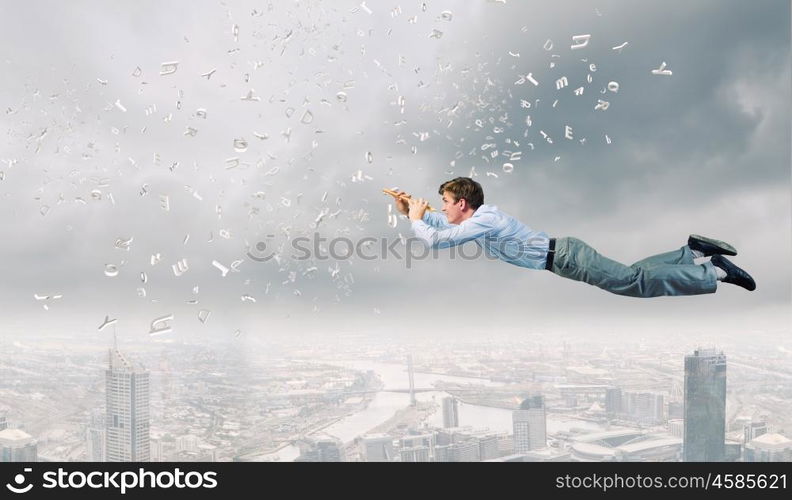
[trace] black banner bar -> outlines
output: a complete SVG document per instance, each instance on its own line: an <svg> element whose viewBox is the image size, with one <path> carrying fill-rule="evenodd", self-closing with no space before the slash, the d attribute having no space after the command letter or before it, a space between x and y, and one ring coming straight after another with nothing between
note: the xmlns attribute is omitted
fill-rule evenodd
<svg viewBox="0 0 792 500"><path fill-rule="evenodd" d="M37 463L0 463L0 498L58 498L73 496L81 498L191 498L220 498L227 494L242 494L256 498L313 495L371 498L385 492L424 498L435 493L447 499L450 492L464 498L479 494L484 498L525 497L539 493L559 498L605 496L657 492L665 495L729 495L740 496L789 495L792 484L792 463L581 463L559 462L509 463L223 463L148 463L132 464L102 463L41 462Z"/></svg>

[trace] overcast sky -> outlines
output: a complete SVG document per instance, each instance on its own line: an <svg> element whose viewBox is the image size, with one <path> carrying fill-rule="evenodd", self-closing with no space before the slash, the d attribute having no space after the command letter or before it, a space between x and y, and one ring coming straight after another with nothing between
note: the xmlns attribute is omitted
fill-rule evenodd
<svg viewBox="0 0 792 500"><path fill-rule="evenodd" d="M789 331L792 267L792 208L790 187L790 8L788 0L673 2L594 2L327 2L28 2L0 5L0 121L1 304L3 333L62 332L106 338L111 329L96 330L108 314L122 336L145 339L155 318L172 314L173 337L319 331L547 331ZM713 295L638 300L615 295L541 271L530 271L496 261L449 259L449 253L410 264L397 259L296 260L290 248L300 236L397 239L412 235L407 220L388 225L388 200L379 189L397 186L440 205L437 185L459 175L475 175L485 188L485 201L554 236L577 236L611 258L627 263L682 246L691 232L726 239L740 250L734 261L756 277L755 293L725 284ZM262 254L279 256L260 263L246 256L261 241ZM213 260L227 266L242 261L224 277ZM177 277L172 267L184 259L189 269ZM117 266L117 276L106 276L106 264ZM212 311L204 324L198 319L199 310ZM670 75L651 74L664 63ZM132 237L127 249L114 245Z"/></svg>

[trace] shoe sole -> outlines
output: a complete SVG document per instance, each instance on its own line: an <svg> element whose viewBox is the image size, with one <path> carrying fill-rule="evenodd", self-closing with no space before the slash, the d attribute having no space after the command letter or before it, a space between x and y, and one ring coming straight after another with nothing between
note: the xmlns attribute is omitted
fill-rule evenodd
<svg viewBox="0 0 792 500"><path fill-rule="evenodd" d="M738 251L732 246L722 241L702 236L700 235L692 234L688 237L714 246L724 251L723 255L736 256Z"/></svg>

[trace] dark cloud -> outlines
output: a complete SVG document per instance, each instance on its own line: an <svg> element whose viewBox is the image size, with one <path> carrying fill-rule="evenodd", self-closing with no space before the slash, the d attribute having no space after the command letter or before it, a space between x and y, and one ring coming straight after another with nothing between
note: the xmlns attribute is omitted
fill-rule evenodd
<svg viewBox="0 0 792 500"><path fill-rule="evenodd" d="M645 3L606 1L594 6L577 2L457 4L443 1L403 6L400 13L378 5L369 16L357 3L162 5L147 3L107 8L94 4L39 3L14 7L14 16L0 16L5 41L0 58L3 140L0 208L4 221L2 301L14 305L13 320L51 321L91 329L112 311L136 334L145 334L148 321L171 310L191 319L182 328L224 331L221 323L273 328L419 323L425 318L453 314L460 321L495 328L484 316L498 317L497 328L517 328L527 322L552 328L559 316L581 318L687 318L701 326L724 322L723 307L754 318L790 301L789 2L756 4L729 1ZM299 236L396 238L411 235L406 221L390 229L381 187L397 186L432 199L443 179L470 174L473 166L490 202L552 236L579 235L610 256L627 262L683 245L689 231L710 233L733 241L742 250L738 261L754 274L761 287L751 296L728 288L711 297L630 302L583 285L498 263L452 260L446 255L406 267L404 261L341 261L306 261L254 262L244 256L260 240L276 248ZM63 302L44 312L32 293L64 293ZM523 151L511 174L503 171L504 156L490 157L493 150ZM211 261L243 261L238 272L222 277ZM592 34L586 49L570 51L573 35ZM104 264L125 261L117 278L103 276ZM212 327L195 320L196 308L212 309ZM179 60L177 73L160 77L160 63ZM129 253L112 247L118 237L135 237ZM170 266L185 258L189 272L176 278ZM674 73L671 77L650 74L663 60ZM541 85L514 83L530 71ZM619 92L599 93L611 81L619 82ZM593 110L598 98L610 101L607 111ZM236 138L247 140L247 151L234 151ZM169 196L170 212L161 209L160 195ZM163 261L152 268L149 257L159 251ZM568 78L568 88L556 90L555 79ZM574 130L574 140L563 139L566 124ZM240 100L252 89L260 101ZM323 209L328 212L317 228L312 225ZM242 295L255 296L257 303L241 302ZM90 197L94 188L102 191L101 201ZM579 86L586 86L582 97L571 94Z"/></svg>

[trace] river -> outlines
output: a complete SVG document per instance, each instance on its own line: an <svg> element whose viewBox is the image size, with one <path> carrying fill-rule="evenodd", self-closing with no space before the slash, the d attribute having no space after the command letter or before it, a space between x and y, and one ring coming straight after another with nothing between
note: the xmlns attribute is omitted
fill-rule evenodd
<svg viewBox="0 0 792 500"><path fill-rule="evenodd" d="M345 443L350 441L381 424L393 416L395 412L408 406L410 401L409 394L401 393L379 392L365 409L346 417L323 429L320 433L335 436ZM512 410L467 404L459 402L459 425L481 429L485 428L497 432L512 432ZM407 368L405 364L394 364L366 361L348 361L328 363L361 371L371 370L378 374L384 383L384 389L401 389L409 387ZM415 372L414 377L415 388L432 388L435 381L452 382L485 386L500 386L504 384L483 379L421 373ZM596 423L547 414L547 430L548 434L575 428L598 430L603 428ZM299 449L293 444L263 458L269 460L292 461L299 456ZM416 399L420 401L435 401L439 404L448 393L440 391L416 393ZM438 410L426 420L429 425L442 428L442 411Z"/></svg>

